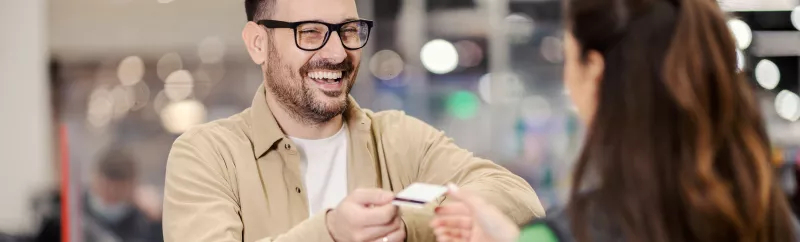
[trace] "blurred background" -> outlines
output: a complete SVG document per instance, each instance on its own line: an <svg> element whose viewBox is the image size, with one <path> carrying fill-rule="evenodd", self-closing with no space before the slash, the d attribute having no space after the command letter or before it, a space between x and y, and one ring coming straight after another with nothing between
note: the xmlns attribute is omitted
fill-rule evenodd
<svg viewBox="0 0 800 242"><path fill-rule="evenodd" d="M242 0L6 0L0 2L0 155L0 195L0 241L19 240L59 241L62 236L73 241L158 241L160 213L166 158L173 140L191 126L232 115L248 107L261 80L260 68L251 62L239 36L246 20ZM352 94L362 107L374 110L400 109L443 130L462 147L505 166L531 183L548 209L564 202L568 191L572 161L580 147L582 130L562 85L562 42L561 1L549 0L356 0L361 17L377 21L368 46L364 49L361 72ZM796 175L800 137L800 72L800 0L730 0L718 2L730 16L729 26L737 39L740 68L757 93L775 150L775 163L789 197L795 201ZM127 209L136 209L138 216L109 231L95 221L115 220ZM105 206L102 201L117 201L128 206ZM122 239L120 234L139 234L136 239ZM69 228L63 236L58 233L62 227Z"/></svg>

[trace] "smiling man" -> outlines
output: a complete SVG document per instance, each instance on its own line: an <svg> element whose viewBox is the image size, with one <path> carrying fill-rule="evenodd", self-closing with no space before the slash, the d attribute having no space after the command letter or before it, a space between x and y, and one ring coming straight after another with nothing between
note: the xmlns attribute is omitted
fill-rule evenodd
<svg viewBox="0 0 800 242"><path fill-rule="evenodd" d="M474 157L471 153L458 147L440 131L399 111L373 112L360 108L348 94L355 82L361 58L361 50L369 39L373 23L359 18L354 0L245 0L248 21L241 34L251 58L263 71L263 85L257 90L251 107L237 115L194 128L177 139L168 158L163 219L165 241L263 241L309 242L314 241L431 241L435 239L428 224L433 214L429 209L399 208L391 203L395 193L415 182L438 184L453 183L484 198L519 223L545 215L535 193L525 181L490 161Z"/></svg>

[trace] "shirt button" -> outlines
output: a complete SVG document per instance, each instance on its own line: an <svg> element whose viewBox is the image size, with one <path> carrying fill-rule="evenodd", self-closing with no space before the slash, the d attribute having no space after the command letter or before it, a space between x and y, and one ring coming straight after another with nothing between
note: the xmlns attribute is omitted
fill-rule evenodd
<svg viewBox="0 0 800 242"><path fill-rule="evenodd" d="M301 193L301 189L298 187L296 187L296 191L297 193Z"/></svg>
<svg viewBox="0 0 800 242"><path fill-rule="evenodd" d="M291 150L291 145L287 143L287 144L284 145L285 149L287 150Z"/></svg>

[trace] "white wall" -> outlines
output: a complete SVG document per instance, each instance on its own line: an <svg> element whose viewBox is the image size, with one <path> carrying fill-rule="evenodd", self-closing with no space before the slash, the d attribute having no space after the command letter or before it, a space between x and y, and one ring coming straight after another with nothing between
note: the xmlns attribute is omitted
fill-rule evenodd
<svg viewBox="0 0 800 242"><path fill-rule="evenodd" d="M94 61L112 56L121 57L134 54L147 58L158 58L169 52L190 52L195 50L198 43L206 37L217 36L227 45L228 55L235 55L247 56L241 40L241 31L246 21L243 0L182 0L162 1L167 3L155 0L48 0L50 10L48 23L50 44L53 54L66 62L79 61Z"/></svg>
<svg viewBox="0 0 800 242"><path fill-rule="evenodd" d="M45 0L2 0L0 4L0 193L3 197L0 201L0 231L7 233L16 233L29 232L33 227L33 213L31 209L31 194L53 182L52 171L51 133L47 73L47 49L45 25L47 10Z"/></svg>

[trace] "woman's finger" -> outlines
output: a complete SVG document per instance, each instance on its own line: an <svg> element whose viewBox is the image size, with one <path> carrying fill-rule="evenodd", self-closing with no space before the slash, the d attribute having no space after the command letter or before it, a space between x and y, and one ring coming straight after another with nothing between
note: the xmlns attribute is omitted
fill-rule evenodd
<svg viewBox="0 0 800 242"><path fill-rule="evenodd" d="M451 202L447 204L439 207L438 206L435 210L436 215L452 215L459 214L466 215L470 213L470 209L469 208L465 203L461 202Z"/></svg>
<svg viewBox="0 0 800 242"><path fill-rule="evenodd" d="M469 231L465 229L453 228L448 228L442 227L434 230L434 233L444 235L452 239L462 239L467 238L468 234L469 236Z"/></svg>
<svg viewBox="0 0 800 242"><path fill-rule="evenodd" d="M432 223L434 227L445 227L449 228L470 229L474 225L471 217L467 216L439 216L434 219L431 223Z"/></svg>
<svg viewBox="0 0 800 242"><path fill-rule="evenodd" d="M451 183L447 185L448 188L447 197L455 199L457 201L463 202L471 211L475 211L479 210L485 206L485 202L483 199L468 192L462 191L455 185Z"/></svg>

